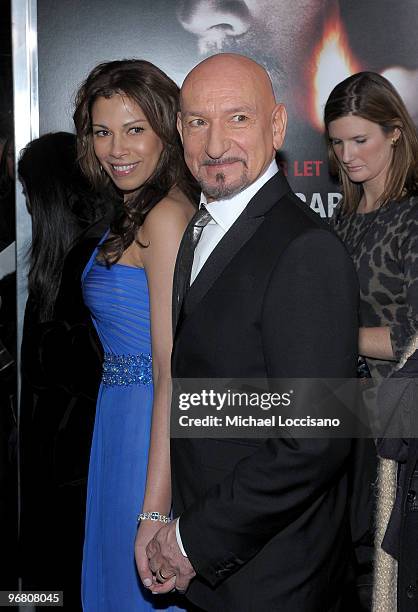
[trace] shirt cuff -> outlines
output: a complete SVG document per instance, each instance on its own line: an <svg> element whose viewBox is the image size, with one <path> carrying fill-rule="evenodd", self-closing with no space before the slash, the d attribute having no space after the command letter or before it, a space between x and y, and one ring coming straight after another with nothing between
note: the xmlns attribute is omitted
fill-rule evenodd
<svg viewBox="0 0 418 612"><path fill-rule="evenodd" d="M183 555L183 556L187 557L187 554L184 548L181 537L180 533L179 524L179 519L180 517L179 516L176 520L176 537L177 543Z"/></svg>

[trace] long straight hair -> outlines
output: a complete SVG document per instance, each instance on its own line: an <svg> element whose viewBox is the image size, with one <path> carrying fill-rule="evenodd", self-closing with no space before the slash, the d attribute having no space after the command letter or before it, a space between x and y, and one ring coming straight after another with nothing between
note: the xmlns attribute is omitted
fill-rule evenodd
<svg viewBox="0 0 418 612"><path fill-rule="evenodd" d="M12 121L9 115L4 113L0 115L0 142L2 146L0 160L0 199L9 196L14 187L14 181L9 172L9 156L13 154L13 126Z"/></svg>
<svg viewBox="0 0 418 612"><path fill-rule="evenodd" d="M106 208L103 197L95 195L76 162L76 140L74 134L59 132L44 135L28 144L21 154L18 166L18 175L23 187L28 209L32 220L32 239L29 251L29 267L28 282L29 294L36 306L39 321L46 321L52 318L66 253L82 231L105 214Z"/></svg>
<svg viewBox="0 0 418 612"><path fill-rule="evenodd" d="M9 174L8 167L8 158L12 152L12 140L9 138L3 141L3 145L2 152L0 158L0 198L4 198L11 194L14 183L12 179Z"/></svg>
<svg viewBox="0 0 418 612"><path fill-rule="evenodd" d="M400 130L400 137L393 144L393 153L383 192L378 201L378 205L383 205L392 200L396 201L416 193L418 188L418 140L416 128L399 94L389 81L377 73L365 71L352 75L337 85L331 93L325 105L324 116L331 172L338 174L342 185L343 196L342 211L350 213L357 209L363 193L362 185L351 181L339 163L329 137L329 124L336 119L351 115L363 118L379 125L385 134L391 134L396 127Z"/></svg>
<svg viewBox="0 0 418 612"><path fill-rule="evenodd" d="M150 211L175 185L193 201L198 193L196 184L185 164L182 147L176 124L176 118L179 107L179 88L166 74L153 64L145 60L129 59L102 63L93 69L77 93L74 117L78 140L78 155L81 168L94 185L98 188L111 182L106 173L102 171L94 152L92 124L92 109L95 102L99 97L109 98L117 94L125 96L140 106L152 128L163 144L163 150L153 173L131 198L124 202L122 213L111 226L111 235L101 246L101 254L108 265L116 263L128 246L136 239L137 231Z"/></svg>

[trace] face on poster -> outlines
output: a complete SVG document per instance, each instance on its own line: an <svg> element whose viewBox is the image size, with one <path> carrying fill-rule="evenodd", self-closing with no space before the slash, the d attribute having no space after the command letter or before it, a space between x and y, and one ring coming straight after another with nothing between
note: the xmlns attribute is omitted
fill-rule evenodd
<svg viewBox="0 0 418 612"><path fill-rule="evenodd" d="M343 0L221 0L156 0L152 3L142 0L122 0L116 4L107 0L61 3L50 0L38 0L38 17L41 132L63 129L58 118L60 102L67 116L71 117L71 101L78 85L94 65L102 61L132 57L144 58L158 65L180 84L189 70L207 56L221 52L234 52L248 55L264 66L271 76L277 99L285 103L289 114L288 132L278 160L292 187L304 201L323 217L330 217L340 197L337 182L330 177L322 125L322 110L328 95L334 86L349 75L362 70L374 70L388 77L401 93L412 115L418 124L418 45L415 34L418 28L418 13L415 0L403 0L402 11L397 10L392 0L364 0L360 3Z"/></svg>

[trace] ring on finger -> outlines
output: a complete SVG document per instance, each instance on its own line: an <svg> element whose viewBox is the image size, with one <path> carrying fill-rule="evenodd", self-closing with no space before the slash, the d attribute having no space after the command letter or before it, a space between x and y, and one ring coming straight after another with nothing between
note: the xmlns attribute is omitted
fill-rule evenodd
<svg viewBox="0 0 418 612"><path fill-rule="evenodd" d="M161 569L162 568L158 569L156 573L156 577L159 582L164 582L173 577L171 576L166 576L162 573Z"/></svg>

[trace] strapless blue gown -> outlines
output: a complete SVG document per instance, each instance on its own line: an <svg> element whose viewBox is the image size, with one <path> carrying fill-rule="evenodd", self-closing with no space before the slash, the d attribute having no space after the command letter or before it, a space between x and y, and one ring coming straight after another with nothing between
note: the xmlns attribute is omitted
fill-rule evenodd
<svg viewBox="0 0 418 612"><path fill-rule="evenodd" d="M153 394L151 367L150 310L146 275L144 269L118 264L108 268L96 262L96 250L85 268L82 278L83 293L105 352L104 374L99 392L89 468L82 582L82 599L85 612L133 612L157 609L167 609L167 598L153 595L142 586L137 574L134 557L134 543L136 532L136 516L141 511L145 488Z"/></svg>

